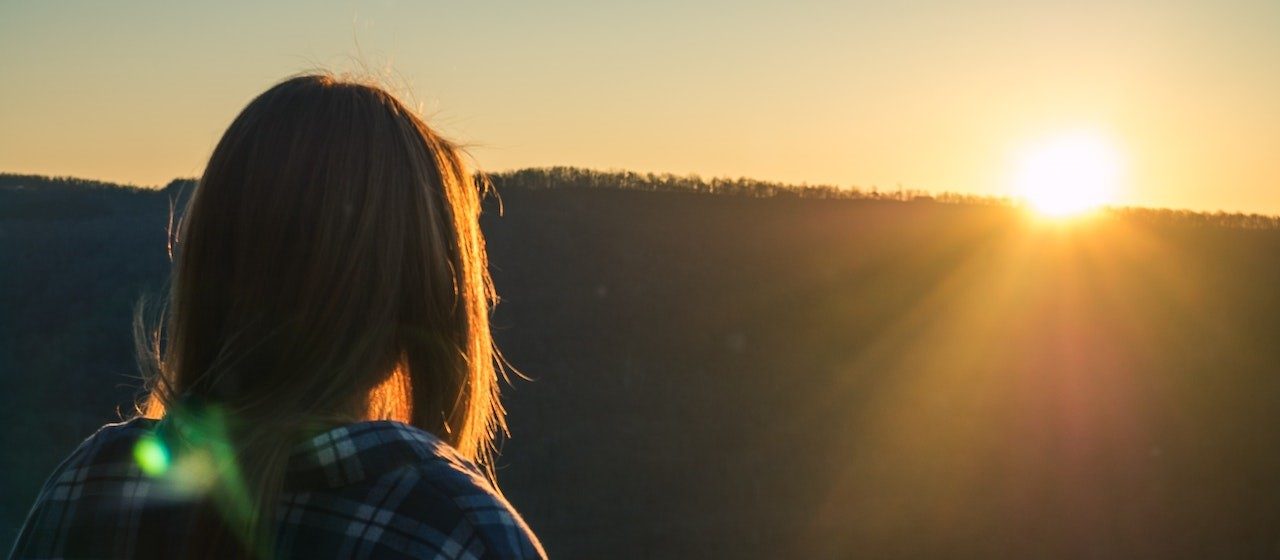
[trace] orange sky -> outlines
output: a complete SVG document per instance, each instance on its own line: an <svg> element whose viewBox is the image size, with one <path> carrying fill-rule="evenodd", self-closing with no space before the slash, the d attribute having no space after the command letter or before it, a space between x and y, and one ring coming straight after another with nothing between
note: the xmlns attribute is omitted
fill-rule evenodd
<svg viewBox="0 0 1280 560"><path fill-rule="evenodd" d="M0 171L77 176L148 185L198 174L219 134L248 99L282 77L309 68L390 70L439 128L469 144L481 167L492 170L542 165L570 165L872 187L1009 195L1018 154L1043 139L1084 128L1109 138L1125 167L1114 203L1280 214L1280 1L1212 1L935 2L663 1L621 4L564 0L551 2L218 2L195 6L166 1L0 3Z"/></svg>

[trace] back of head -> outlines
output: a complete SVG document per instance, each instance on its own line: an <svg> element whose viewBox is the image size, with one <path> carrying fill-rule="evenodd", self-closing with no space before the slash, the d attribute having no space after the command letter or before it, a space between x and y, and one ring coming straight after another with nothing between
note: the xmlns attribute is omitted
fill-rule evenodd
<svg viewBox="0 0 1280 560"><path fill-rule="evenodd" d="M313 426L345 421L383 418L405 421L436 434L486 467L494 435L503 426L488 315L493 298L479 221L481 189L454 147L387 91L373 85L317 74L288 79L255 98L236 118L218 144L178 226L173 282L164 337L140 331L139 344L152 372L147 414L175 416L194 402L230 420L229 439L254 506L230 522L254 535L265 531L289 445Z"/></svg>

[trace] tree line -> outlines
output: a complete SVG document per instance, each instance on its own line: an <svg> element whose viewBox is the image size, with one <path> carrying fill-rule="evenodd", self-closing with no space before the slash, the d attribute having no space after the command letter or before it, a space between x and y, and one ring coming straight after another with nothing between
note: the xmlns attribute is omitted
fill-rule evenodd
<svg viewBox="0 0 1280 560"><path fill-rule="evenodd" d="M622 170L600 170L568 166L553 166L495 172L482 175L497 189L519 188L532 190L561 188L616 189L656 192L680 192L760 198L788 198L937 203L976 206L1018 207L1021 203L1014 198L949 192L936 193L919 189L897 187L891 190L853 186L843 187L827 184L795 184L746 178L713 177L704 178L696 174L644 173ZM53 194L74 195L75 200L63 199L61 208L51 208L29 200L10 199L7 207L0 207L0 218L39 219L47 214L74 214L84 218L93 212L87 208L97 196L122 190L142 197L155 192L156 188L117 184L66 176L47 176L0 173L0 190L16 194L29 189L37 190L46 197ZM1175 209L1135 207L1107 207L1105 213L1125 220L1155 225L1249 229L1280 229L1280 216L1255 213L1209 212ZM160 190L177 199L189 194L195 179L180 178L173 180Z"/></svg>

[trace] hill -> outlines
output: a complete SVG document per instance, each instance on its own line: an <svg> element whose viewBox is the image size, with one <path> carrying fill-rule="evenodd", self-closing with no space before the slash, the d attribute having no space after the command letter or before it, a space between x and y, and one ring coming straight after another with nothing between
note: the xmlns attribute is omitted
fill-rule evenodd
<svg viewBox="0 0 1280 560"><path fill-rule="evenodd" d="M1280 448L1274 445L1280 391L1280 231L1266 217L1123 210L1068 227L1041 225L1002 201L784 187L767 183L593 172L561 168L495 175L498 193L484 222L501 303L495 317L498 342L512 362L535 381L517 381L505 392L514 436L505 445L498 478L556 557L910 557L1179 558L1266 556L1280 547ZM0 179L0 406L4 413L0 530L13 534L43 477L67 451L136 396L129 330L130 307L141 293L157 294L167 280L166 234L170 203L191 185L179 181L160 191L7 174Z"/></svg>

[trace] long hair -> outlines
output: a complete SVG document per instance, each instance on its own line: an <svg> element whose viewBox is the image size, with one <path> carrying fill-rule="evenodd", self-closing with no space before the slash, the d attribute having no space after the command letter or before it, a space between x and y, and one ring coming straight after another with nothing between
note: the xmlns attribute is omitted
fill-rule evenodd
<svg viewBox="0 0 1280 560"><path fill-rule="evenodd" d="M229 467L239 473L218 491L239 493L222 517L253 555L271 556L275 509L290 447L322 426L364 419L397 419L436 434L491 474L493 440L506 424L498 396L499 367L489 328L489 314L495 299L478 221L486 182L469 172L459 150L386 90L370 84L321 75L302 75L277 84L249 103L220 139L178 223L170 298L157 327L136 316L135 338L149 393L142 407L146 416L169 419L215 410L224 422Z"/></svg>

